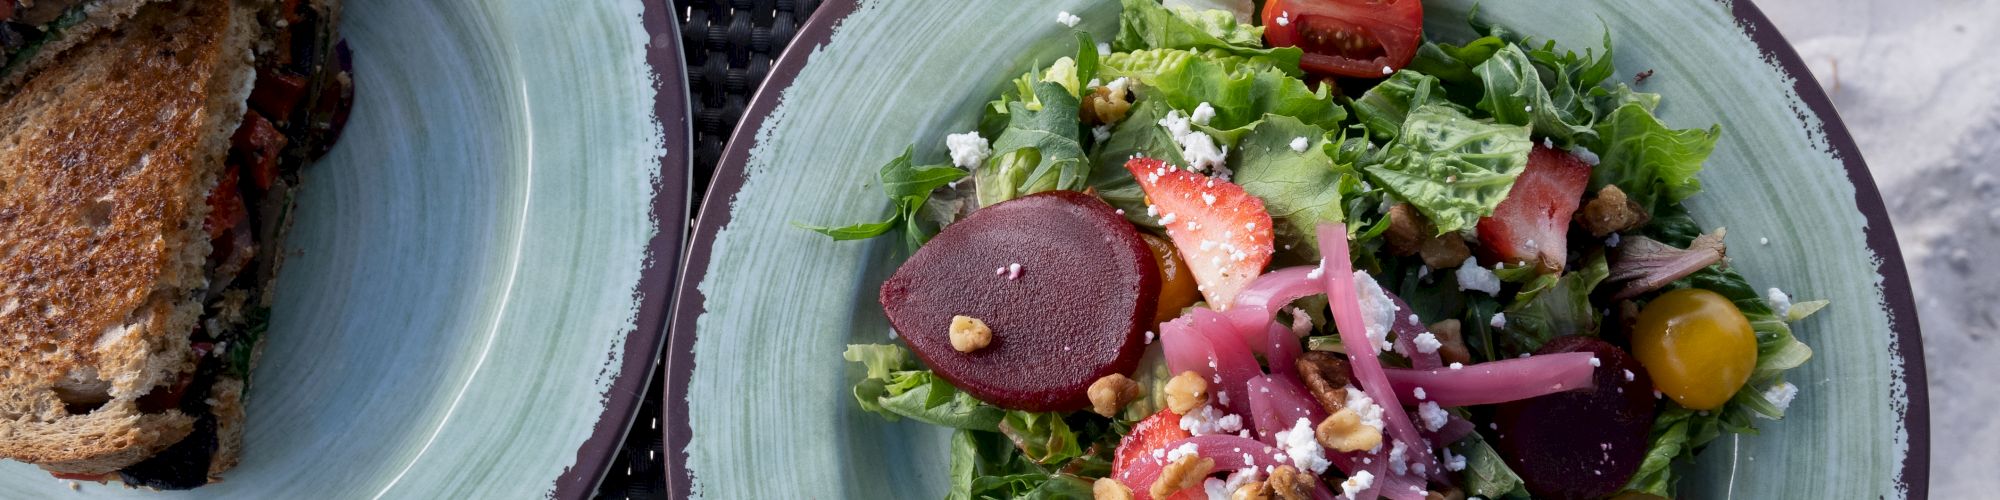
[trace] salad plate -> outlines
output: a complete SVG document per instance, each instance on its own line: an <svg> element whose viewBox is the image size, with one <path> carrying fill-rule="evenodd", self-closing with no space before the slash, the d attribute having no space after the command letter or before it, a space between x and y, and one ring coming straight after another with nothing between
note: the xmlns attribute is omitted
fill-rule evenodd
<svg viewBox="0 0 2000 500"><path fill-rule="evenodd" d="M357 99L343 137L329 155L306 170L264 349L248 393L244 460L223 481L191 491L160 492L58 480L30 464L0 462L0 498L111 497L133 498L588 498L619 453L654 370L685 229L688 186L686 94L678 37L667 2L632 0L578 3L535 0L347 1L341 30L352 48ZM564 22L548 22L551 11L562 11Z"/></svg>
<svg viewBox="0 0 2000 500"><path fill-rule="evenodd" d="M889 421L857 404L857 383L872 377L867 366L842 358L852 344L900 344L884 306L914 243L895 237L839 242L800 227L880 220L886 210L880 166L906 153L914 165L954 163L947 136L980 129L996 96L1021 96L1015 79L1037 75L1065 57L1087 59L1075 31L1099 41L1123 40L1120 1L1073 1L948 4L924 2L828 2L802 30L795 44L776 64L730 144L697 223L680 287L668 353L668 486L677 497L766 497L933 498L955 491L953 430L908 419ZM1903 265L1881 199L1851 138L1799 59L1751 2L1484 2L1423 1L1424 36L1460 45L1485 33L1467 19L1580 52L1608 53L1614 70L1605 83L1658 94L1657 119L1673 129L1721 129L1699 172L1699 192L1682 201L1703 231L1727 228L1728 268L1760 291L1772 288L1830 304L1790 326L1811 357L1782 375L1798 391L1779 421L1755 420L1756 433L1729 433L1707 442L1693 461L1672 465L1676 496L1693 498L1924 497L1929 473L1927 403L1920 336ZM1023 272L995 269L1005 280Z"/></svg>

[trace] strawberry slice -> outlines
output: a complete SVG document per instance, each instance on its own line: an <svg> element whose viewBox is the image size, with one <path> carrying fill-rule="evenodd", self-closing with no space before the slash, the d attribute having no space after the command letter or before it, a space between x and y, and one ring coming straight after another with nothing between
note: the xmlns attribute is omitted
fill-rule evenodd
<svg viewBox="0 0 2000 500"><path fill-rule="evenodd" d="M1273 255L1272 220L1262 201L1235 184L1179 169L1158 160L1141 157L1130 160L1125 166L1138 180L1148 199L1150 214L1158 218L1182 256L1210 307L1225 311L1241 288L1261 274Z"/></svg>
<svg viewBox="0 0 2000 500"><path fill-rule="evenodd" d="M1111 477L1126 481L1126 472L1135 463L1141 460L1163 460L1168 445L1193 436L1180 426L1181 416L1163 408L1157 413L1135 424L1121 441L1114 454ZM1169 496L1174 500L1207 498L1200 488L1190 488ZM1148 498L1151 484L1139 485L1127 484L1137 498ZM1157 451L1161 456L1153 455Z"/></svg>
<svg viewBox="0 0 2000 500"><path fill-rule="evenodd" d="M1560 272L1565 266L1567 247L1566 234L1573 215L1579 206L1591 174L1591 167L1568 153L1537 145L1531 151L1525 168L1513 185L1508 195L1496 208L1492 216L1481 219L1476 229L1484 253L1489 261L1513 265L1532 263L1544 273Z"/></svg>

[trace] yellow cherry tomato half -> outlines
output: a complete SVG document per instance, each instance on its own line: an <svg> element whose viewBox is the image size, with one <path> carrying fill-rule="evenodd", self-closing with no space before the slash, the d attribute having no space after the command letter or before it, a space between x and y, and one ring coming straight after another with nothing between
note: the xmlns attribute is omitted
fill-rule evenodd
<svg viewBox="0 0 2000 500"><path fill-rule="evenodd" d="M1647 304L1640 314L1631 338L1634 354L1650 375L1657 389L1684 407L1695 410L1713 410L1725 404L1746 382L1758 360L1755 334L1747 319L1731 301L1716 292L1689 288L1666 293Z"/></svg>
<svg viewBox="0 0 2000 500"><path fill-rule="evenodd" d="M1179 317L1184 309L1194 304L1200 297L1192 272L1182 260L1176 247L1167 239L1149 234L1141 235L1154 255L1161 277L1160 297L1156 309L1156 323L1163 323Z"/></svg>

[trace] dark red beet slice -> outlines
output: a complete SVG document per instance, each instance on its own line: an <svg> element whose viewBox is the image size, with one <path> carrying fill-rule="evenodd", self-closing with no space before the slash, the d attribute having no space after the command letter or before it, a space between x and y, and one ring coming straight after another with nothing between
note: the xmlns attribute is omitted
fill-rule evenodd
<svg viewBox="0 0 2000 500"><path fill-rule="evenodd" d="M1134 370L1145 346L1143 335L1153 317L1161 280L1151 252L1131 224L1102 201L1082 193L1063 191L1032 195L986 207L949 226L906 261L882 286L880 300L893 326L913 352L939 376L977 398L1003 408L1031 411L1070 411L1088 407L1086 388L1101 376ZM948 328L955 314L981 319L994 332L990 346L966 354L952 348ZM1009 269L1018 263L1018 275Z"/></svg>
<svg viewBox="0 0 2000 500"><path fill-rule="evenodd" d="M1600 361L1595 371L1595 389L1558 393L1499 405L1493 415L1497 430L1496 449L1537 498L1570 499L1598 498L1612 494L1629 481L1643 459L1655 411L1651 381L1636 359L1617 347L1595 337L1567 336L1548 341L1535 353L1593 352Z"/></svg>

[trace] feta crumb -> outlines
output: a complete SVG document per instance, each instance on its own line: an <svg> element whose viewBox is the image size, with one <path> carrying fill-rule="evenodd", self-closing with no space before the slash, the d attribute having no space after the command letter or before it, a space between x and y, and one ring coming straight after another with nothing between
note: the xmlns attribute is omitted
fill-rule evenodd
<svg viewBox="0 0 2000 500"><path fill-rule="evenodd" d="M1405 475L1408 470L1406 457L1407 451L1405 442L1399 440L1394 442L1387 458L1389 460L1390 470L1393 474L1398 476Z"/></svg>
<svg viewBox="0 0 2000 500"><path fill-rule="evenodd" d="M1394 70L1388 66L1382 67L1381 74L1386 75L1390 75L1394 73Z"/></svg>
<svg viewBox="0 0 2000 500"><path fill-rule="evenodd" d="M1418 413L1420 418L1427 429L1434 432L1440 430L1448 421L1449 413L1444 410L1437 403L1427 401L1418 405Z"/></svg>
<svg viewBox="0 0 2000 500"><path fill-rule="evenodd" d="M1569 150L1570 154L1588 165L1595 166L1599 164L1601 159L1598 155L1581 145L1575 145Z"/></svg>
<svg viewBox="0 0 2000 500"><path fill-rule="evenodd" d="M1321 265L1316 267L1309 272L1306 277L1315 280L1320 279L1323 274L1324 268L1324 259L1321 260Z"/></svg>
<svg viewBox="0 0 2000 500"><path fill-rule="evenodd" d="M1275 23L1279 26L1286 26L1290 24L1289 12L1281 12L1279 16L1275 19Z"/></svg>
<svg viewBox="0 0 2000 500"><path fill-rule="evenodd" d="M1635 373L1628 369L1623 371L1624 379L1628 382L1634 381L1636 376Z"/></svg>
<svg viewBox="0 0 2000 500"><path fill-rule="evenodd" d="M1186 136L1192 132L1191 126L1187 116L1178 110L1170 110L1167 115L1161 118L1157 123L1161 126L1167 129L1176 142L1182 142Z"/></svg>
<svg viewBox="0 0 2000 500"><path fill-rule="evenodd" d="M1246 467L1230 474L1225 481L1220 481L1221 485L1220 498L1228 498L1230 494L1236 491L1245 485L1257 482L1261 479L1261 472L1254 464L1249 454L1244 453ZM1218 498L1216 490L1208 490L1210 498ZM1208 481L1215 481L1213 478Z"/></svg>
<svg viewBox="0 0 2000 500"><path fill-rule="evenodd" d="M1111 56L1112 50L1108 42L1097 43L1097 50L1100 56Z"/></svg>
<svg viewBox="0 0 2000 500"><path fill-rule="evenodd" d="M1146 331L1144 337L1146 344L1150 344L1154 341L1156 337L1156 333L1152 331Z"/></svg>
<svg viewBox="0 0 2000 500"><path fill-rule="evenodd" d="M1765 294L1765 299L1778 317L1784 317L1788 315L1791 304L1790 296L1778 288L1768 288Z"/></svg>
<svg viewBox="0 0 2000 500"><path fill-rule="evenodd" d="M1216 113L1214 108L1207 102L1201 102L1190 114L1190 121L1195 124L1206 125L1212 120Z"/></svg>
<svg viewBox="0 0 2000 500"><path fill-rule="evenodd" d="M946 145L954 165L969 170L974 169L985 161L992 153L989 142L975 131L956 134L951 134L946 137Z"/></svg>
<svg viewBox="0 0 2000 500"><path fill-rule="evenodd" d="M1124 95L1128 92L1131 81L1125 77L1119 77L1104 86L1115 96L1120 96ZM1099 43L1100 53L1108 55L1110 50L1108 44Z"/></svg>
<svg viewBox="0 0 2000 500"><path fill-rule="evenodd" d="M1420 265L1417 276L1420 280L1425 278L1431 273L1431 268L1427 265Z"/></svg>
<svg viewBox="0 0 2000 500"><path fill-rule="evenodd" d="M1594 356L1589 359L1589 364L1593 367L1601 367L1601 362L1600 358Z"/></svg>
<svg viewBox="0 0 2000 500"><path fill-rule="evenodd" d="M1202 193L1200 196L1203 201L1205 205L1213 206L1217 198L1215 195L1208 193Z"/></svg>
<svg viewBox="0 0 2000 500"><path fill-rule="evenodd" d="M1193 443L1186 443L1168 452L1166 456L1166 461L1170 463L1174 462L1178 462L1181 458L1191 456L1198 455L1199 451L1197 445Z"/></svg>
<svg viewBox="0 0 2000 500"><path fill-rule="evenodd" d="M1475 256L1466 260L1456 272L1458 280L1458 286L1461 291L1468 290L1476 290L1495 296L1500 290L1500 281L1497 275L1490 270L1480 266Z"/></svg>
<svg viewBox="0 0 2000 500"><path fill-rule="evenodd" d="M1276 437L1277 443L1293 466L1302 471L1309 471L1314 474L1323 473L1331 464L1325 457L1324 449L1317 442L1313 425L1309 419L1302 417L1289 430L1279 431Z"/></svg>
<svg viewBox="0 0 2000 500"><path fill-rule="evenodd" d="M1496 312L1489 322L1489 326L1498 329L1504 329L1507 322L1504 312Z"/></svg>
<svg viewBox="0 0 2000 500"><path fill-rule="evenodd" d="M1361 308L1365 327L1365 335L1375 346L1378 352L1391 350L1394 346L1386 338L1395 320L1396 313L1399 309L1392 299L1387 296L1377 282L1365 271L1356 270L1353 275L1356 291Z"/></svg>
<svg viewBox="0 0 2000 500"><path fill-rule="evenodd" d="M1018 263L1013 263L1008 266L1008 272L1007 276L1009 280L1015 280L1022 274L1022 266Z"/></svg>
<svg viewBox="0 0 2000 500"><path fill-rule="evenodd" d="M1310 141L1305 137L1297 137L1290 142L1290 146L1295 152L1303 153L1310 147Z"/></svg>
<svg viewBox="0 0 2000 500"><path fill-rule="evenodd" d="M1441 348L1442 344L1432 332L1425 332L1416 336L1412 339L1412 343L1418 352L1425 354L1435 353Z"/></svg>
<svg viewBox="0 0 2000 500"><path fill-rule="evenodd" d="M1176 214L1168 213L1164 215L1159 217L1158 222L1163 225L1171 224L1177 220Z"/></svg>
<svg viewBox="0 0 2000 500"><path fill-rule="evenodd" d="M1781 382L1766 389L1761 395L1768 401L1781 413L1787 410L1796 397L1799 391L1798 387L1788 382ZM1759 417L1776 420L1760 413Z"/></svg>
<svg viewBox="0 0 2000 500"><path fill-rule="evenodd" d="M1767 237L1760 237L1759 241L1761 246L1762 245L1768 245L1769 243L1769 238Z"/></svg>
<svg viewBox="0 0 2000 500"><path fill-rule="evenodd" d="M1099 125L1091 128L1091 132L1095 141L1102 142L1107 141L1111 134L1111 129L1110 125Z"/></svg>
<svg viewBox="0 0 2000 500"><path fill-rule="evenodd" d="M1421 325L1420 319L1418 315L1414 313L1407 316L1407 320L1410 324L1415 325Z"/></svg>
<svg viewBox="0 0 2000 500"><path fill-rule="evenodd" d="M1621 241L1621 236L1617 233L1612 233L1604 240L1607 247L1615 248L1618 247Z"/></svg>
<svg viewBox="0 0 2000 500"><path fill-rule="evenodd" d="M1465 456L1453 454L1448 448L1442 451L1444 459L1444 467L1450 471L1461 471L1465 469L1468 460Z"/></svg>
<svg viewBox="0 0 2000 500"><path fill-rule="evenodd" d="M1413 390L1413 395L1416 400L1422 400L1427 399L1427 394L1425 390L1421 387L1414 387Z"/></svg>
<svg viewBox="0 0 2000 500"><path fill-rule="evenodd" d="M1373 484L1373 474L1367 471L1363 470L1356 473L1340 484L1344 498L1350 500L1354 500L1364 490L1370 488Z"/></svg>
<svg viewBox="0 0 2000 500"><path fill-rule="evenodd" d="M1230 492L1225 481L1221 479L1210 477L1203 480L1202 488L1207 498L1212 499L1227 499Z"/></svg>
<svg viewBox="0 0 2000 500"><path fill-rule="evenodd" d="M1056 20L1060 23L1069 27L1075 27L1081 20L1081 18L1066 11L1062 11L1058 13Z"/></svg>
<svg viewBox="0 0 2000 500"><path fill-rule="evenodd" d="M1196 436L1216 434L1228 434L1235 433L1243 429L1241 416L1231 414L1225 414L1216 410L1213 405L1206 405L1188 412L1180 421L1180 427L1191 434ZM1224 394L1219 392L1218 399ZM1220 403L1227 405L1226 401Z"/></svg>
<svg viewBox="0 0 2000 500"><path fill-rule="evenodd" d="M1220 176L1226 167L1226 150L1217 146L1210 136L1202 132L1191 132L1181 137L1181 141L1183 157L1190 169L1200 172L1215 172Z"/></svg>
<svg viewBox="0 0 2000 500"><path fill-rule="evenodd" d="M1345 404L1346 408L1356 413L1360 418L1361 424L1380 430L1384 428L1383 413L1383 408L1364 392L1349 385L1346 389L1347 399Z"/></svg>
<svg viewBox="0 0 2000 500"><path fill-rule="evenodd" d="M1448 367L1449 369L1454 370L1462 370L1464 367L1463 363L1457 362L1452 362Z"/></svg>

